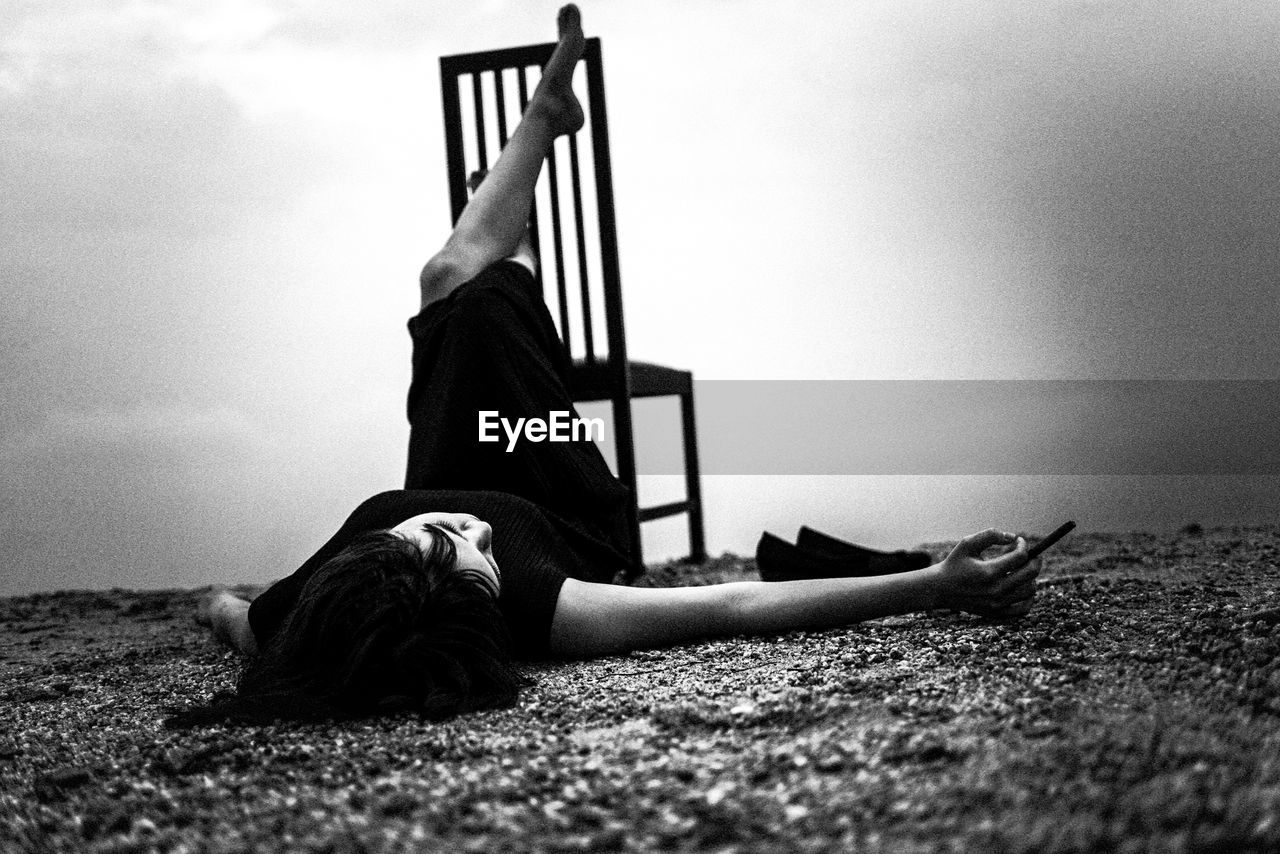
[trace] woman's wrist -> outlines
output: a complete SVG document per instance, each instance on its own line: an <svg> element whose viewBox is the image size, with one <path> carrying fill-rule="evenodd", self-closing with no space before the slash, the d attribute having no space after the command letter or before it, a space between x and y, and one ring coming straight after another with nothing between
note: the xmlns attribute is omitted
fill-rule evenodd
<svg viewBox="0 0 1280 854"><path fill-rule="evenodd" d="M928 611L946 607L944 603L944 584L943 565L940 561L921 570L922 575L920 611Z"/></svg>

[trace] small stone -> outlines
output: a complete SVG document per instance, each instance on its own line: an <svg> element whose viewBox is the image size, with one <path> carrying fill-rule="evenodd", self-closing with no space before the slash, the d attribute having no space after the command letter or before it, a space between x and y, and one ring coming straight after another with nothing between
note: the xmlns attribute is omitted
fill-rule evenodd
<svg viewBox="0 0 1280 854"><path fill-rule="evenodd" d="M394 792L381 800L378 810L383 816L401 816L412 812L418 805L418 801L411 795L405 792Z"/></svg>
<svg viewBox="0 0 1280 854"><path fill-rule="evenodd" d="M722 802L730 792L734 790L734 784L727 782L722 782L717 784L705 793L705 799L708 805L715 806Z"/></svg>
<svg viewBox="0 0 1280 854"><path fill-rule="evenodd" d="M806 817L809 813L809 809L801 805L787 805L784 810L784 814L787 822L793 822L798 821Z"/></svg>
<svg viewBox="0 0 1280 854"><path fill-rule="evenodd" d="M618 826L611 826L597 833L590 838L589 848L593 851L616 851L621 850L625 847L627 836L625 828Z"/></svg>
<svg viewBox="0 0 1280 854"><path fill-rule="evenodd" d="M63 798L67 791L85 785L93 780L93 774L87 766L68 766L37 776L34 781L34 788L37 799L42 802L46 802Z"/></svg>
<svg viewBox="0 0 1280 854"><path fill-rule="evenodd" d="M830 772L838 770L843 766L844 762L841 756L833 753L824 756L818 759L815 763L815 768L820 771L826 772Z"/></svg>
<svg viewBox="0 0 1280 854"><path fill-rule="evenodd" d="M1274 626L1280 623L1280 607L1259 610L1252 613L1246 617L1246 621L1255 623L1260 622L1267 626Z"/></svg>

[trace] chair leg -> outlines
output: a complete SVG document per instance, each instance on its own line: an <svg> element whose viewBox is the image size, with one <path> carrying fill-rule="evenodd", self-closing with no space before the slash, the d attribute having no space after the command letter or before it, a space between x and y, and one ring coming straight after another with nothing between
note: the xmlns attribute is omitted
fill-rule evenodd
<svg viewBox="0 0 1280 854"><path fill-rule="evenodd" d="M703 562L706 558L698 450L692 386L690 392L680 395L685 463L686 497L687 495L690 551L689 560L693 562Z"/></svg>
<svg viewBox="0 0 1280 854"><path fill-rule="evenodd" d="M632 548L631 565L625 576L629 583L645 573L639 515L639 493L635 465L635 450L630 399L624 394L618 394L612 399L615 433L614 443L619 479L632 491L629 523Z"/></svg>
<svg viewBox="0 0 1280 854"><path fill-rule="evenodd" d="M630 516L631 537L634 545L631 557L631 563L624 574L625 581L630 584L644 574L647 568L644 564L641 541L641 528L639 520L638 491L633 488L633 493Z"/></svg>

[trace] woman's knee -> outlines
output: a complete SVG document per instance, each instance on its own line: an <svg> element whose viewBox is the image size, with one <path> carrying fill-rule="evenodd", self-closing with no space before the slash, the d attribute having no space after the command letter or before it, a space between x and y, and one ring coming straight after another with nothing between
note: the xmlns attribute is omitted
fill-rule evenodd
<svg viewBox="0 0 1280 854"><path fill-rule="evenodd" d="M421 306L425 308L429 304L447 296L461 284L460 276L462 271L456 260L438 254L430 259L423 268L420 274Z"/></svg>
<svg viewBox="0 0 1280 854"><path fill-rule="evenodd" d="M459 287L483 271L483 266L466 254L447 247L429 259L420 274L420 285L422 297L422 307L446 297Z"/></svg>

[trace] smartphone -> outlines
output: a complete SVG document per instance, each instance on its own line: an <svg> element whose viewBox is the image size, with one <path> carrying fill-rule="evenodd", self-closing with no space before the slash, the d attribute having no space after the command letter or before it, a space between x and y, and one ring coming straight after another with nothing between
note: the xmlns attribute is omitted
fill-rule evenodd
<svg viewBox="0 0 1280 854"><path fill-rule="evenodd" d="M1076 527L1075 521L1068 521L1059 527L1046 537L1038 542L1028 550L1028 561L1033 560L1058 541Z"/></svg>

